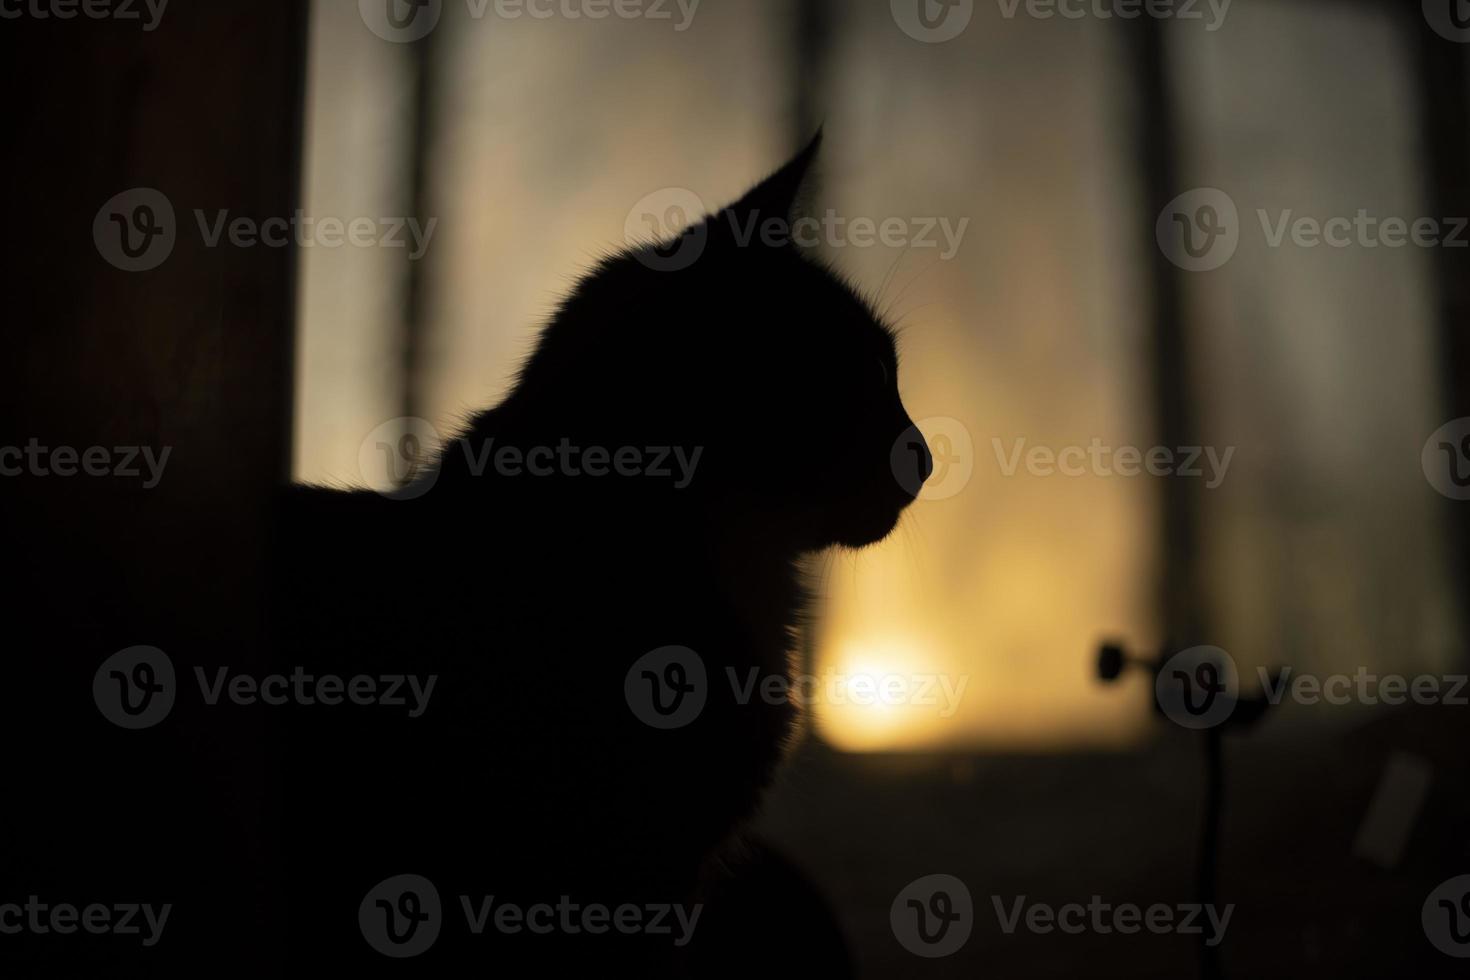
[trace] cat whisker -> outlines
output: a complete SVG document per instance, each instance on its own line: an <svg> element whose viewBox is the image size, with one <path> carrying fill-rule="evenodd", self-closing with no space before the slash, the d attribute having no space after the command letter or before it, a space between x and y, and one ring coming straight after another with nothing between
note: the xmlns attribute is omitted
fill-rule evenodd
<svg viewBox="0 0 1470 980"><path fill-rule="evenodd" d="M890 328L896 336L900 336L907 331L911 324L905 322L915 314L930 307L940 305L938 300L921 304L907 311L891 324Z"/></svg>
<svg viewBox="0 0 1470 980"><path fill-rule="evenodd" d="M880 307L880 317L885 319L889 310L882 307L883 297L892 283L900 264L914 244L910 241L897 255L884 277L876 295L877 303Z"/></svg>
<svg viewBox="0 0 1470 980"><path fill-rule="evenodd" d="M885 320L888 311L896 308L906 294L926 274L935 268L941 260L937 257L919 270L901 289L885 312Z"/></svg>

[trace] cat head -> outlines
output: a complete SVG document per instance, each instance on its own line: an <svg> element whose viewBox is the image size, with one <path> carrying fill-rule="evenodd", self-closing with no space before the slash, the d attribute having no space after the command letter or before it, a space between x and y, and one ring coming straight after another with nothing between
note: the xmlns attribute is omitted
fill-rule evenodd
<svg viewBox="0 0 1470 980"><path fill-rule="evenodd" d="M793 554L834 545L861 547L885 538L932 471L932 458L900 400L894 334L852 286L790 239L794 208L820 144L820 132L807 148L733 204L700 220L672 238L621 253L601 263L577 288L544 332L505 408L540 427L546 438L568 436L594 446L684 446L687 456L699 449L699 463L687 487L668 489L668 504L696 502L708 513L770 537Z"/></svg>

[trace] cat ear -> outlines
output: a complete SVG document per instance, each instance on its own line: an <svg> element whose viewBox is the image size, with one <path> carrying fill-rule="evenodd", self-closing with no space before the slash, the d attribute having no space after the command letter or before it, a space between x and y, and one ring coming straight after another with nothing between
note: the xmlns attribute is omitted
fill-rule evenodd
<svg viewBox="0 0 1470 980"><path fill-rule="evenodd" d="M778 170L756 186L726 210L738 216L764 221L772 217L789 223L795 216L793 212L823 140L823 133L820 127L807 146Z"/></svg>

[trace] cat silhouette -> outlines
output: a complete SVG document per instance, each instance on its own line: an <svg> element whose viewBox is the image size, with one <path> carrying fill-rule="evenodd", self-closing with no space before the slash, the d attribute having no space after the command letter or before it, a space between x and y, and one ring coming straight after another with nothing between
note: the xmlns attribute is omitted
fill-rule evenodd
<svg viewBox="0 0 1470 980"><path fill-rule="evenodd" d="M559 921L547 934L497 925L495 908L700 906L716 899L734 867L780 865L742 835L798 723L793 706L761 689L784 678L809 605L797 562L824 547L865 547L888 535L933 468L929 453L900 401L894 334L851 286L792 242L748 229L789 225L821 135L738 201L669 238L613 254L585 276L551 318L502 403L476 415L395 493L294 487L283 502L275 547L282 585L275 609L281 669L322 677L417 679L422 711L413 717L412 685L399 681L403 704L293 704L281 752L292 936L297 954L369 971L399 966L394 948L428 898L405 888L367 900L383 882L405 874L432 885L443 921L431 946L414 954L415 970L474 963L625 967L648 977L701 971L699 939L612 928L599 934ZM386 954L364 936L395 931Z"/></svg>

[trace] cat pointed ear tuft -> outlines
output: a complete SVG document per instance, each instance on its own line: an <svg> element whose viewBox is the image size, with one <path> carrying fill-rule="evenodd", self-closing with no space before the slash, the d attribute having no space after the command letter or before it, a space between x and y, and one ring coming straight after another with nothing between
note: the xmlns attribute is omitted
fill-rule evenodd
<svg viewBox="0 0 1470 980"><path fill-rule="evenodd" d="M823 132L820 127L807 145L788 162L760 183L728 209L742 216L753 217L760 221L775 218L790 223L795 217L794 212L823 139Z"/></svg>

